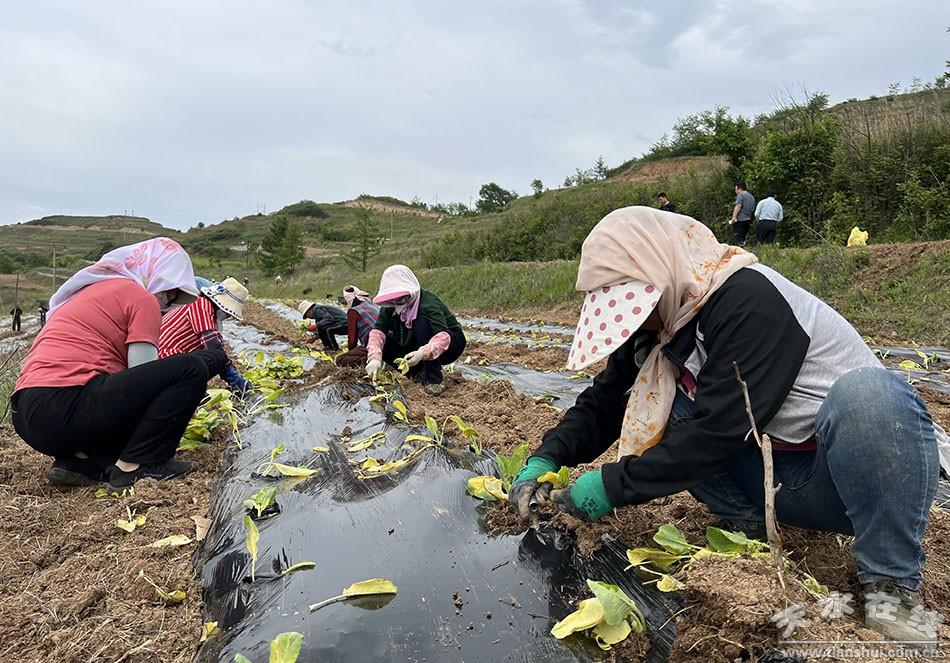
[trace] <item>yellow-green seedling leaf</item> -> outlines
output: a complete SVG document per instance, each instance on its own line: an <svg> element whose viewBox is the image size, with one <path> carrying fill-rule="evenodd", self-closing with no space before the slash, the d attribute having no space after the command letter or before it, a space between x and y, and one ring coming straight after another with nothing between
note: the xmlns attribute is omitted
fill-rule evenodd
<svg viewBox="0 0 950 663"><path fill-rule="evenodd" d="M449 418L456 426L462 435L470 442L475 442L479 439L479 434L475 428L469 425L456 415L450 415Z"/></svg>
<svg viewBox="0 0 950 663"><path fill-rule="evenodd" d="M218 404L224 401L231 401L231 394L229 390L224 388L211 388L207 390L208 401L203 404L205 408L209 408Z"/></svg>
<svg viewBox="0 0 950 663"><path fill-rule="evenodd" d="M493 476L476 476L469 478L467 486L467 492L474 497L487 501L503 500L507 500L508 496L503 487L500 479Z"/></svg>
<svg viewBox="0 0 950 663"><path fill-rule="evenodd" d="M830 592L828 586L820 583L816 578L808 574L804 574L805 578L804 582L802 583L806 590L814 596L820 598L828 597Z"/></svg>
<svg viewBox="0 0 950 663"><path fill-rule="evenodd" d="M690 545L686 540L682 532L672 524L663 524L653 538L656 543L669 552L678 555L684 555L690 553L695 547Z"/></svg>
<svg viewBox="0 0 950 663"><path fill-rule="evenodd" d="M397 594L397 586L390 580L382 578L374 578L353 583L342 591L342 595L348 597L374 595Z"/></svg>
<svg viewBox="0 0 950 663"><path fill-rule="evenodd" d="M434 439L439 439L440 433L438 422L434 418L429 415L425 415L424 418L425 425L428 430Z"/></svg>
<svg viewBox="0 0 950 663"><path fill-rule="evenodd" d="M259 519L264 511L268 508L276 496L277 492L277 487L268 487L262 488L256 492L243 502L243 506L249 510L255 510Z"/></svg>
<svg viewBox="0 0 950 663"><path fill-rule="evenodd" d="M282 475L286 477L308 477L317 473L316 469L297 466L286 465L281 463L273 463L273 467Z"/></svg>
<svg viewBox="0 0 950 663"><path fill-rule="evenodd" d="M395 400L391 403L396 411L393 416L397 421L407 422L408 417L406 416L408 411L406 406L401 400Z"/></svg>
<svg viewBox="0 0 950 663"><path fill-rule="evenodd" d="M249 515L245 515L243 522L246 533L246 547L252 559L251 574L252 583L255 578L256 563L258 556L258 544L260 536L259 531L256 525Z"/></svg>
<svg viewBox="0 0 950 663"><path fill-rule="evenodd" d="M404 358L395 358L394 363L399 372L404 375L408 374L410 369L409 362Z"/></svg>
<svg viewBox="0 0 950 663"><path fill-rule="evenodd" d="M234 663L252 663L252 661L242 654L236 653L233 658Z"/></svg>
<svg viewBox="0 0 950 663"><path fill-rule="evenodd" d="M141 569L138 576L143 579L154 588L161 599L168 603L172 603L176 604L184 601L186 597L185 591L179 590L174 590L170 592L164 589L151 580Z"/></svg>
<svg viewBox="0 0 950 663"><path fill-rule="evenodd" d="M604 620L607 624L614 626L625 620L633 612L638 610L635 602L631 599L616 585L594 580L587 580L587 584L603 608Z"/></svg>
<svg viewBox="0 0 950 663"><path fill-rule="evenodd" d="M431 437L417 434L410 434L405 437L404 441L408 443L413 442L432 442L434 441Z"/></svg>
<svg viewBox="0 0 950 663"><path fill-rule="evenodd" d="M653 548L637 548L627 550L627 558L631 565L636 567L645 564L651 564L659 569L668 571L674 568L684 557L666 551Z"/></svg>
<svg viewBox="0 0 950 663"><path fill-rule="evenodd" d="M632 631L630 624L627 620L624 620L616 625L611 625L605 622L603 622L594 627L592 634L597 645L603 650L610 650L612 646L626 639Z"/></svg>
<svg viewBox="0 0 950 663"><path fill-rule="evenodd" d="M185 535L172 535L158 540L150 544L149 547L177 547L187 545L192 543L192 539Z"/></svg>
<svg viewBox="0 0 950 663"><path fill-rule="evenodd" d="M503 484L506 488L510 486L512 482L524 465L526 460L528 446L528 442L523 442L516 447L509 456L500 453L496 455L496 463L502 478Z"/></svg>
<svg viewBox="0 0 950 663"><path fill-rule="evenodd" d="M709 548L716 552L734 555L747 552L750 553L760 552L767 547L766 543L748 538L746 534L742 532L730 532L714 527L707 527L706 535Z"/></svg>
<svg viewBox="0 0 950 663"><path fill-rule="evenodd" d="M301 651L304 637L300 632L286 632L278 635L270 644L270 650L269 663L296 663Z"/></svg>
<svg viewBox="0 0 950 663"><path fill-rule="evenodd" d="M316 446L312 448L315 453L329 453L330 449L329 447L323 446Z"/></svg>
<svg viewBox="0 0 950 663"><path fill-rule="evenodd" d="M685 589L686 585L669 574L661 574L656 586L661 592L670 592L679 591Z"/></svg>
<svg viewBox="0 0 950 663"><path fill-rule="evenodd" d="M307 570L312 570L316 566L315 562L311 561L303 561L295 564L285 569L280 574L284 576L300 571Z"/></svg>
<svg viewBox="0 0 950 663"><path fill-rule="evenodd" d="M374 467L376 467L380 465L379 461L373 457L368 457L359 464L360 468L364 470Z"/></svg>
<svg viewBox="0 0 950 663"><path fill-rule="evenodd" d="M906 371L923 370L923 367L919 365L916 361L910 360L905 360L900 362L899 366L901 369Z"/></svg>
<svg viewBox="0 0 950 663"><path fill-rule="evenodd" d="M555 624L551 630L551 634L558 639L562 639L576 632L587 630L601 623L604 619L604 610L598 598L591 598L580 601L578 609Z"/></svg>
<svg viewBox="0 0 950 663"><path fill-rule="evenodd" d="M379 431L371 435L348 444L346 448L349 453L356 453L372 447L385 439L385 432Z"/></svg>
<svg viewBox="0 0 950 663"><path fill-rule="evenodd" d="M536 479L538 483L552 483L555 489L564 489L570 482L569 468L563 465L558 472L549 471L541 475Z"/></svg>
<svg viewBox="0 0 950 663"><path fill-rule="evenodd" d="M203 624L201 638L200 636L199 644L204 642L214 635L218 632L218 624L217 620L212 622L207 622Z"/></svg>

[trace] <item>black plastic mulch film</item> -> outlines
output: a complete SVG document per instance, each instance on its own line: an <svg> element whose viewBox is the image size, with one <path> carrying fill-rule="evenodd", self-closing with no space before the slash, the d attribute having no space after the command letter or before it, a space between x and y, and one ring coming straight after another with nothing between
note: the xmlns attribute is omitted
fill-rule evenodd
<svg viewBox="0 0 950 663"><path fill-rule="evenodd" d="M402 442L407 434L423 432L394 424L381 405L368 402L369 390L360 385L319 387L267 416L261 416L242 431L243 448L230 451L223 479L212 504L212 525L204 545L203 577L206 621L217 621L221 631L200 649L197 661L232 661L236 652L256 661L266 660L270 641L280 633L295 630L305 635L300 661L595 661L610 658L589 639L577 635L560 642L548 633L553 623L573 610L579 597L586 596L586 578L617 583L645 612L652 646L647 661L665 661L675 634L674 613L681 607L680 598L643 585L626 567L625 545L611 540L591 560L578 557L568 535L544 528L521 535L488 536L484 524L487 506L465 494L467 479L476 474L494 474L494 462L464 449L431 449L395 474L360 481L350 460L368 454L381 460L402 457L411 449ZM245 547L243 500L271 481L252 474L279 443L287 448L278 461L318 469L316 476L277 481L279 513L258 521L260 540L255 582L250 582L251 559ZM465 377L503 378L524 394L552 396L558 407L568 407L589 380L569 380L567 374L537 372L508 363L479 367L458 365ZM399 588L395 596L353 599L310 612L308 605L336 595L350 583L376 577L390 578ZM252 327L226 324L225 333L235 349L285 351L287 346L273 343ZM387 435L375 448L361 454L348 453L340 437L347 428L353 441L381 430ZM303 560L316 562L315 569L281 576L280 571ZM330 446L330 453L314 453L313 446Z"/></svg>

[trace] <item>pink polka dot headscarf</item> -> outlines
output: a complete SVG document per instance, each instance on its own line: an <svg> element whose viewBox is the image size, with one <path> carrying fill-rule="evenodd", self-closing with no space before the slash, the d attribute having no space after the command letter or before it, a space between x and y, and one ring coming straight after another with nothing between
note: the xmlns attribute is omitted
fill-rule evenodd
<svg viewBox="0 0 950 663"><path fill-rule="evenodd" d="M661 351L662 347L699 312L711 295L735 272L757 261L756 257L740 248L719 243L708 228L690 217L660 211L647 207L628 207L611 212L598 223L583 243L576 288L587 293L568 360L568 367L575 370L588 366L609 355L635 333L654 309L658 310L663 326L656 345L649 354L632 388L622 426L619 456L639 455L662 439L675 395L678 370Z"/></svg>

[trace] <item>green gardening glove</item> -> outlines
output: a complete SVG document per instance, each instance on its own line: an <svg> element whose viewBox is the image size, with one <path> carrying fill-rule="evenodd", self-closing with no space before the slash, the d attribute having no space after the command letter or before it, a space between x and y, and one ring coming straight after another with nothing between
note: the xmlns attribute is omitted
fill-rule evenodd
<svg viewBox="0 0 950 663"><path fill-rule="evenodd" d="M538 483L535 479L548 472L556 472L560 468L552 461L543 457L532 456L527 461L514 480L508 492L508 499L519 511L524 518L530 517L530 505L533 497L539 503L546 503L548 494L553 487L550 483Z"/></svg>
<svg viewBox="0 0 950 663"><path fill-rule="evenodd" d="M593 521L607 514L614 508L608 497L600 470L585 472L569 487L565 489L552 491L550 497L559 509L573 516L586 521Z"/></svg>

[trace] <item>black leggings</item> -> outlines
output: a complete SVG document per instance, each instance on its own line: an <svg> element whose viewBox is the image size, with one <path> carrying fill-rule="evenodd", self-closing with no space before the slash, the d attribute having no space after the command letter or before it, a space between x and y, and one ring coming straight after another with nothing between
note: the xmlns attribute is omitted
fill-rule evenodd
<svg viewBox="0 0 950 663"><path fill-rule="evenodd" d="M347 335L348 331L348 327L345 324L326 327L322 325L318 325L317 334L326 350L339 351L340 347L335 337L337 335Z"/></svg>
<svg viewBox="0 0 950 663"><path fill-rule="evenodd" d="M424 361L409 370L409 376L425 384L443 383L442 366L453 363L460 357L466 346L466 339L460 327L447 330L451 340L449 348L439 357L431 361ZM396 337L391 334L387 335L383 356L384 360L389 364L393 364L394 360L422 347L428 343L434 335L430 324L428 320L420 316L414 322L412 330L413 336L406 345L401 345Z"/></svg>
<svg viewBox="0 0 950 663"><path fill-rule="evenodd" d="M111 375L99 375L83 385L72 387L33 387L20 390L11 398L15 431L35 450L52 457L65 457L83 451L104 468L119 458L130 463L161 464L173 457L185 428L205 393L209 377L220 373L227 361L226 355L219 351L198 351L149 362Z"/></svg>

